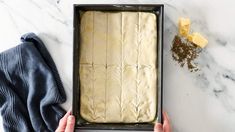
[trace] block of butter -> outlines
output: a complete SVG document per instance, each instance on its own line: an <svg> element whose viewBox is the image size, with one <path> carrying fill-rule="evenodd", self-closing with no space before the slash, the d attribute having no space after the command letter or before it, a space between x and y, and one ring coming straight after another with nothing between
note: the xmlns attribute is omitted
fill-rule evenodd
<svg viewBox="0 0 235 132"><path fill-rule="evenodd" d="M200 33L194 32L196 33L194 33L190 35L188 35L187 39L191 42L197 45L202 48L203 48L207 45L208 41L207 39L203 37Z"/></svg>
<svg viewBox="0 0 235 132"><path fill-rule="evenodd" d="M190 19L186 18L180 18L179 21L179 34L184 37L187 37L189 33L190 27Z"/></svg>

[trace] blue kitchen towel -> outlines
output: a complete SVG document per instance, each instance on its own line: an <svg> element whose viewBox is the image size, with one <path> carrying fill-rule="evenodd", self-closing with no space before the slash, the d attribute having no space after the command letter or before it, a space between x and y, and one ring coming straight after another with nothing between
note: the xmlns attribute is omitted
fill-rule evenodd
<svg viewBox="0 0 235 132"><path fill-rule="evenodd" d="M41 40L33 33L25 34L21 38L22 43L14 48L8 50L4 52L0 53L0 105L1 115L3 119L3 127L6 132L29 132L38 131L42 132L53 131L57 128L59 121L66 112L58 105L66 101L66 95L57 70L52 58Z"/></svg>

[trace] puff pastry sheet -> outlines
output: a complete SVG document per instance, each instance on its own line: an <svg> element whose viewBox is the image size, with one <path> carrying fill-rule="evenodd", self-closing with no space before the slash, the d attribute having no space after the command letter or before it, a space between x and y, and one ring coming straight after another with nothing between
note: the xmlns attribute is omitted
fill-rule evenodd
<svg viewBox="0 0 235 132"><path fill-rule="evenodd" d="M156 63L157 57L157 36L156 15L152 13L142 12L110 12L86 11L81 15L80 34L80 63L79 68L80 90L80 113L83 118L89 122L102 123L132 123L149 122L154 120L156 112L157 98L157 75Z"/></svg>

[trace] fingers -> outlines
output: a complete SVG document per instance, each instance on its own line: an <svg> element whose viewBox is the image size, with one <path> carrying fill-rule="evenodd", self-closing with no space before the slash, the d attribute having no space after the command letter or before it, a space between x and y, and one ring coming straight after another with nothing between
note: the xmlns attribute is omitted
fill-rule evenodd
<svg viewBox="0 0 235 132"><path fill-rule="evenodd" d="M163 128L164 132L171 132L170 121L169 123L169 118L166 112L163 112L163 120L164 118L163 124Z"/></svg>
<svg viewBox="0 0 235 132"><path fill-rule="evenodd" d="M163 132L163 128L162 124L158 123L156 123L154 127L154 132Z"/></svg>
<svg viewBox="0 0 235 132"><path fill-rule="evenodd" d="M71 111L69 111L63 116L64 117L59 120L62 122L66 122L64 123L68 122L66 121L69 115L70 116L71 115Z"/></svg>
<svg viewBox="0 0 235 132"><path fill-rule="evenodd" d="M64 117L60 119L58 129L57 127L56 132L64 132L65 129L67 124L67 118L71 115L71 111L68 111L64 116Z"/></svg>
<svg viewBox="0 0 235 132"><path fill-rule="evenodd" d="M163 118L164 122L163 120L163 125L160 123L156 123L154 127L154 132L171 132L170 121L169 123L169 118L166 112L163 112Z"/></svg>
<svg viewBox="0 0 235 132"><path fill-rule="evenodd" d="M72 115L70 115L67 120L67 126L66 124L65 132L73 132L74 130L75 121L75 117Z"/></svg>

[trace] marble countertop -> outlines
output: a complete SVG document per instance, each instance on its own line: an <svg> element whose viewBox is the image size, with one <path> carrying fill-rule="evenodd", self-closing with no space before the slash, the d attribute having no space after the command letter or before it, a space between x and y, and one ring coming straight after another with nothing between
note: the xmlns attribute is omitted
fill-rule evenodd
<svg viewBox="0 0 235 132"><path fill-rule="evenodd" d="M160 0L92 0L93 3L106 3L110 4L117 3L161 3L165 4L164 53L164 110L169 114L172 126L173 132L235 132L235 59L235 24L234 9L235 1L229 0L218 1L202 0L168 0L164 1ZM51 54L57 66L65 88L67 96L67 101L62 106L67 110L71 107L72 99L72 55L73 33L73 3L87 3L86 0L73 1L71 0L42 0L38 1L34 0L0 0L0 52L15 46L20 42L20 36L25 33L30 32L34 32L43 40ZM174 35L177 35L177 22L179 17L189 17L192 22L192 30L201 33L208 38L209 44L202 52L197 60L201 70L195 73L189 72L186 68L182 68L172 59L170 49ZM0 131L3 129L0 126Z"/></svg>

